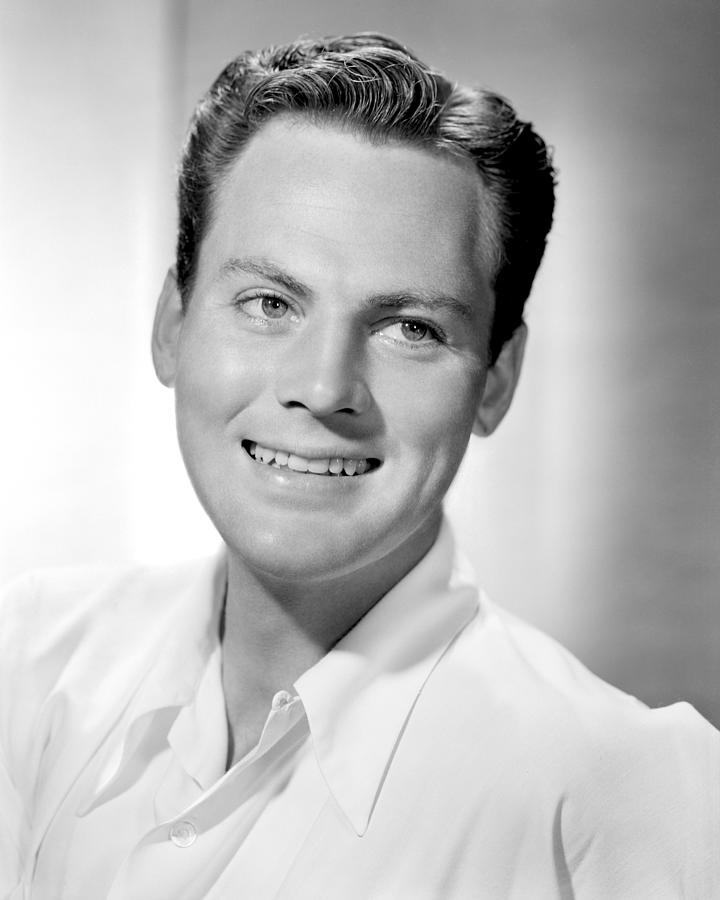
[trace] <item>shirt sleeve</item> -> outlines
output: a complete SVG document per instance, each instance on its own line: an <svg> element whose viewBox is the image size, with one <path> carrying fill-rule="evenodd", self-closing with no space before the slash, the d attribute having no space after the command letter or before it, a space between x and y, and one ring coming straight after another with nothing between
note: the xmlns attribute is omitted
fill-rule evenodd
<svg viewBox="0 0 720 900"><path fill-rule="evenodd" d="M2 811L0 819L0 897L8 898L13 896L13 890L19 885L23 867L23 846L26 828L24 808L9 772L5 758L0 758L0 807Z"/></svg>
<svg viewBox="0 0 720 900"><path fill-rule="evenodd" d="M21 661L27 641L28 622L32 620L33 576L25 576L12 583L0 593L0 898L14 898L17 894L25 865L25 850L27 846L29 830L28 814L29 802L23 795L22 782L27 778L27 764L22 768L14 758L18 746L22 744L23 735L29 733L32 727L32 716L27 694L29 673L23 671Z"/></svg>
<svg viewBox="0 0 720 900"><path fill-rule="evenodd" d="M689 705L682 703L660 710L648 710L641 727L633 727L598 744L591 774L574 800L569 800L564 813L565 848L575 900L633 900L639 898L706 900L720 896L720 734Z"/></svg>

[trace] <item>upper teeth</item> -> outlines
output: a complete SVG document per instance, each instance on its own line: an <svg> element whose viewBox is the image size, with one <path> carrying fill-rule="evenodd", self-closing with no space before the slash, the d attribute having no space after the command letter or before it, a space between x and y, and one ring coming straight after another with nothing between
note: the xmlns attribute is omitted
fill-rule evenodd
<svg viewBox="0 0 720 900"><path fill-rule="evenodd" d="M246 445L249 453L256 461L277 467L286 467L301 473L307 472L320 475L359 475L365 473L371 465L367 459L357 459L341 457L307 458L283 451L265 447L255 442L251 442Z"/></svg>

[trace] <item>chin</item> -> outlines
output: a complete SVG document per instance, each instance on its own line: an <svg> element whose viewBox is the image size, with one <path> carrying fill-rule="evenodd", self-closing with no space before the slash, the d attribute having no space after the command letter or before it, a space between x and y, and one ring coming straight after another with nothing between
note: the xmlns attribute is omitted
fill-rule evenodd
<svg viewBox="0 0 720 900"><path fill-rule="evenodd" d="M265 576L280 582L326 583L336 578L340 578L371 562L356 541L334 529L331 533L324 533L317 529L250 528L244 526L218 529L235 560L260 577Z"/></svg>

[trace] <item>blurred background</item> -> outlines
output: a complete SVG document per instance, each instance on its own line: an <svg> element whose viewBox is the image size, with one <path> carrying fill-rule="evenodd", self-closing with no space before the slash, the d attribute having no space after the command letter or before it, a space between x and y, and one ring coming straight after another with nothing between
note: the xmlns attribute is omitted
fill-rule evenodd
<svg viewBox="0 0 720 900"><path fill-rule="evenodd" d="M473 444L447 504L464 546L492 598L555 635L600 675L654 705L685 698L720 725L720 247L718 239L720 135L720 9L715 0L307 0L157 0L150 2L3 0L0 4L0 368L3 420L0 448L0 579L42 565L104 561L162 561L201 555L219 544L189 488L175 444L171 394L154 381L148 346L154 304L174 245L174 167L186 122L194 104L223 65L241 50L308 35L379 29L400 38L451 77L505 93L555 148L560 180L556 227L527 313L531 337L517 400L497 436Z"/></svg>

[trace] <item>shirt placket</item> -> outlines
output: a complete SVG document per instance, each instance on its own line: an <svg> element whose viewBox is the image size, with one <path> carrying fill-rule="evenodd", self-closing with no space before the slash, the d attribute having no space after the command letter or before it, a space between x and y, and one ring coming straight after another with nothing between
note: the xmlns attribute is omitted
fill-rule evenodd
<svg viewBox="0 0 720 900"><path fill-rule="evenodd" d="M240 848L274 792L280 789L292 770L295 753L308 736L308 724L300 700L283 691L276 694L261 737L256 747L190 805L171 818L161 822L143 837L123 862L107 900L138 900L151 896L156 900L203 897Z"/></svg>

